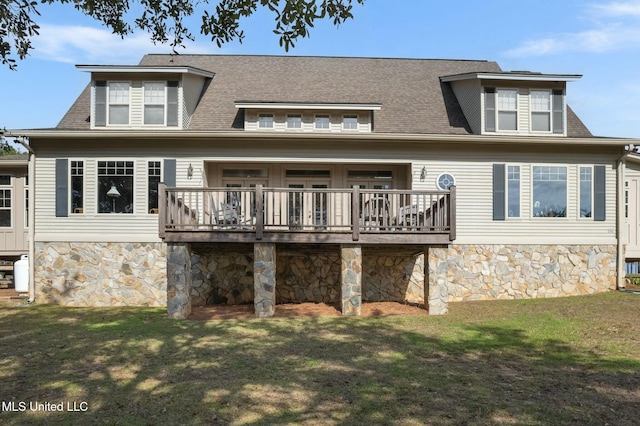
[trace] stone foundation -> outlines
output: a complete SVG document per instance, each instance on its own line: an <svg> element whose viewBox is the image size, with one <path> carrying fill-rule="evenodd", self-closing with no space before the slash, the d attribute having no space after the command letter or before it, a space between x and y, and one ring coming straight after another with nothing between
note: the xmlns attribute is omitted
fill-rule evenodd
<svg viewBox="0 0 640 426"><path fill-rule="evenodd" d="M166 246L161 243L66 243L38 242L35 246L35 277L36 299L38 303L48 303L72 306L167 306Z"/></svg>
<svg viewBox="0 0 640 426"><path fill-rule="evenodd" d="M433 247L429 249L428 264L428 278L430 298L432 290L438 292L446 285L449 302L479 300L537 298L582 295L608 291L616 286L616 255L617 249L615 245L588 246L584 245L454 245L447 247Z"/></svg>
<svg viewBox="0 0 640 426"><path fill-rule="evenodd" d="M424 282L424 254L422 248L406 248L401 246L395 247L389 246L382 248L363 247L362 252L363 271L362 298L363 302L379 302L388 301L421 305L425 305Z"/></svg>
<svg viewBox="0 0 640 426"><path fill-rule="evenodd" d="M192 305L221 304L255 304L256 296L254 271L276 271L273 279L263 276L259 284L263 290L275 282L275 290L269 297L270 303L324 303L344 307L357 316L358 303L381 301L426 304L431 314L445 314L449 302L479 300L514 299L581 295L608 291L616 286L616 245L456 245L426 248L427 265L422 247L383 246L379 247L304 245L261 245L264 253L251 244L185 245L175 253L169 266L167 245L160 243L40 243L36 244L35 269L36 300L40 303L52 303L71 306L169 306L184 317ZM172 275L172 286L167 285L167 269ZM262 256L255 261L257 252Z"/></svg>
<svg viewBox="0 0 640 426"><path fill-rule="evenodd" d="M191 244L192 297L192 306L199 306L219 304L239 305L244 304L253 304L254 298L253 260L254 256L252 244L231 244L223 245Z"/></svg>

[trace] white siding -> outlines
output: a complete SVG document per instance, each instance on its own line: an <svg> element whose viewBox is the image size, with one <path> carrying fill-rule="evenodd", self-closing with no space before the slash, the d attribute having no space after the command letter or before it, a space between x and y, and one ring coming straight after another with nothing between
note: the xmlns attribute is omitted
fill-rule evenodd
<svg viewBox="0 0 640 426"><path fill-rule="evenodd" d="M436 189L435 180L442 171L452 173L457 181L458 198L457 211L459 244L484 243L509 244L616 244L616 172L614 167L617 154L614 150L573 150L548 147L543 150L527 147L528 151L505 146L493 147L484 145L475 149L468 144L454 146L397 142L326 140L321 143L302 143L296 140L239 142L235 140L217 140L213 143L199 142L139 142L134 148L130 142L114 140L101 150L88 143L77 143L73 149L64 150L64 143L56 142L59 151L55 153L44 146L37 148L37 241L158 241L157 216L147 214L146 196L147 188L146 163L150 159L177 158L177 186L202 187L206 180L205 173L209 163L267 164L324 164L411 165L411 189ZM96 160L117 159L136 161L135 214L96 214ZM531 168L533 164L550 165L566 165L568 169L568 213L566 218L530 218ZM85 160L85 214L55 218L55 157ZM492 220L492 167L494 163L517 164L521 166L522 197L521 202L522 219ZM578 218L578 166L602 164L607 166L606 183L607 198L606 221L600 222ZM193 178L186 177L189 164L194 168ZM423 166L426 171L425 179L421 181L420 176Z"/></svg>
<svg viewBox="0 0 640 426"><path fill-rule="evenodd" d="M606 159L601 155L574 154L556 155L551 156L545 153L520 155L512 155L496 153L488 154L470 150L460 154L456 160L442 154L436 154L427 160L415 162L413 166L414 189L436 189L436 177L443 172L450 172L456 177L457 191L457 243L462 244L491 243L502 244L550 244L554 243L571 244L593 243L616 244L616 174L613 157ZM567 189L568 195L567 218L531 218L532 203L531 196L531 174L533 165L567 166ZM508 218L503 221L493 221L492 190L493 163L503 163L520 166L521 176L521 218ZM578 169L580 165L593 165L602 164L607 165L606 180L606 188L607 200L605 221L597 222L592 219L578 218ZM427 178L421 182L418 178L423 167L427 168Z"/></svg>

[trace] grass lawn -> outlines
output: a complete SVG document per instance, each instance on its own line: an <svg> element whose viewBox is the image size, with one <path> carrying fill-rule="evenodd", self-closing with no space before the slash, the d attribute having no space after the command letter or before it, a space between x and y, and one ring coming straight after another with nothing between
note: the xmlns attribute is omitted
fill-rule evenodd
<svg viewBox="0 0 640 426"><path fill-rule="evenodd" d="M640 423L640 295L613 292L601 295L540 300L452 303L446 316L406 316L351 318L319 317L207 321L180 321L168 319L164 309L132 308L67 308L48 306L17 307L6 302L0 308L0 425L64 424L181 425L255 425L259 424L448 425L636 425Z"/></svg>

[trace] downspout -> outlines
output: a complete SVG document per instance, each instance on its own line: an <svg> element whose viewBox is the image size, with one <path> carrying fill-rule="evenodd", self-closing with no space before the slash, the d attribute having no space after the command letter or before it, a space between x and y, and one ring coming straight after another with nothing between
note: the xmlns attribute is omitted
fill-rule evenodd
<svg viewBox="0 0 640 426"><path fill-rule="evenodd" d="M15 141L24 147L29 152L28 167L29 192L28 201L30 207L28 212L29 230L29 245L28 249L29 263L29 298L27 302L29 305L35 301L35 152L31 146L27 143L25 141L23 137L15 138Z"/></svg>
<svg viewBox="0 0 640 426"><path fill-rule="evenodd" d="M617 290L626 287L625 280L625 253L623 239L625 236L625 219L624 202L625 180L626 158L634 151L635 147L633 144L629 144L629 146L616 162L618 185L617 198L618 202L617 211L617 268Z"/></svg>

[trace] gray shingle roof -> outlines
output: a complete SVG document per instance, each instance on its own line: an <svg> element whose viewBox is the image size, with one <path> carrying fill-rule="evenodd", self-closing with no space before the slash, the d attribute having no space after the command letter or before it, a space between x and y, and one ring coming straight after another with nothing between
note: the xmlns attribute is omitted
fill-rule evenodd
<svg viewBox="0 0 640 426"><path fill-rule="evenodd" d="M145 55L139 64L145 66L172 65L189 66L214 72L215 75L201 99L188 130L237 130L240 111L235 106L235 101L246 100L269 102L281 102L371 104L382 104L381 110L374 113L374 132L379 133L470 134L470 128L448 83L441 83L439 77L470 72L501 72L497 63L488 61L366 58L275 56L213 55ZM58 125L59 129L89 129L89 92L86 88ZM592 136L570 109L568 113L569 136Z"/></svg>

